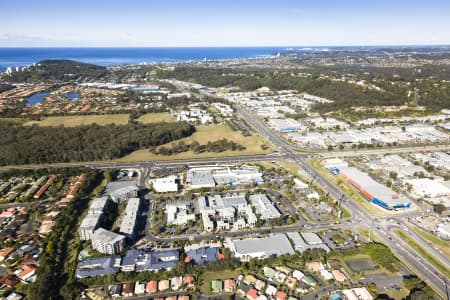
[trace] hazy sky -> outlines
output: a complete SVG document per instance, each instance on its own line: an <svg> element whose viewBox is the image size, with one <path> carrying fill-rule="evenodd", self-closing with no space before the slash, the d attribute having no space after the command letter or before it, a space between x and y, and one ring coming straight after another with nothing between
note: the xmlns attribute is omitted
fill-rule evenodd
<svg viewBox="0 0 450 300"><path fill-rule="evenodd" d="M372 0L275 0L271 1L259 0L164 0L158 1L146 0L16 0L12 1L0 0L0 46L155 46L291 46L314 45L355 45L450 44L450 0Z"/></svg>

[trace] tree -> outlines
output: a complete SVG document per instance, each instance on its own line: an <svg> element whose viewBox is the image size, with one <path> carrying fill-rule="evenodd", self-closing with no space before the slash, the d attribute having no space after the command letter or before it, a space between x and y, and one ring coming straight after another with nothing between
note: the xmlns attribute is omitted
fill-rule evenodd
<svg viewBox="0 0 450 300"><path fill-rule="evenodd" d="M433 205L433 211L436 213L441 214L446 211L446 206L442 204L438 203L440 204L437 204Z"/></svg>

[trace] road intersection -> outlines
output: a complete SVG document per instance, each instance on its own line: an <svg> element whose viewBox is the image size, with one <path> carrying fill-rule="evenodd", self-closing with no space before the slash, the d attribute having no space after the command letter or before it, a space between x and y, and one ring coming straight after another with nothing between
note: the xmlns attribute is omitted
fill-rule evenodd
<svg viewBox="0 0 450 300"><path fill-rule="evenodd" d="M437 290L442 297L447 294L446 287L446 282L449 278L445 278L437 268L424 259L413 249L402 241L391 229L398 228L401 230L407 230L424 249L433 255L442 262L444 266L450 266L449 259L445 256L438 252L418 235L411 232L404 223L405 216L401 214L391 216L388 218L397 221L401 226L389 225L383 225L374 227L373 224L379 224L379 218L368 213L357 203L349 196L344 193L324 176L310 165L303 155L298 153L281 137L266 126L263 121L252 115L247 111L237 105L237 112L261 135L277 147L292 160L296 163L318 184L327 192L335 198L342 200L342 205L351 213L353 218L359 220L375 234L380 241L386 245L404 262L411 268L425 281Z"/></svg>

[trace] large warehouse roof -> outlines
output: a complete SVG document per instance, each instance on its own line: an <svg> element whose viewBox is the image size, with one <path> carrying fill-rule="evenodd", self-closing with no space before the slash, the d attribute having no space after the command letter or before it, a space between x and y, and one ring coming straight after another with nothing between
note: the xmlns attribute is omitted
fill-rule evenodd
<svg viewBox="0 0 450 300"><path fill-rule="evenodd" d="M250 255L257 253L263 253L267 256L274 255L293 254L295 253L286 235L282 234L276 234L271 236L262 238L252 238L241 240L234 240L234 246L236 253L240 255Z"/></svg>
<svg viewBox="0 0 450 300"><path fill-rule="evenodd" d="M339 174L344 177L350 182L354 185L364 194L369 197L371 201L380 201L389 207L404 206L409 205L410 201L406 199L402 199L396 192L384 185L378 182L373 179L366 173L360 171L354 167L341 166L339 169Z"/></svg>

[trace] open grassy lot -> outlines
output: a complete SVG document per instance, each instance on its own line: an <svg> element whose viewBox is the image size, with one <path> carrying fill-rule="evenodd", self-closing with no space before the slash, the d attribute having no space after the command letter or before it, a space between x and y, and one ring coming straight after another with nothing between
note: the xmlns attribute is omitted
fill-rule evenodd
<svg viewBox="0 0 450 300"><path fill-rule="evenodd" d="M19 124L17 125L23 124L29 122L29 120L25 118L0 118L0 122L10 123L15 124Z"/></svg>
<svg viewBox="0 0 450 300"><path fill-rule="evenodd" d="M200 286L200 290L203 295L210 295L212 294L211 289L211 281L214 280L218 279L220 280L236 278L240 273L240 269L235 269L237 270L223 270L219 272L208 271L202 274L200 278L199 284Z"/></svg>
<svg viewBox="0 0 450 300"><path fill-rule="evenodd" d="M386 293L390 298L395 299L404 299L409 295L410 291L406 288L404 284L403 283L399 285L400 289L398 290L394 289L390 289L386 291Z"/></svg>
<svg viewBox="0 0 450 300"><path fill-rule="evenodd" d="M124 162L153 160L167 160L190 159L244 155L265 154L273 152L274 148L266 141L261 137L257 135L245 136L239 131L234 131L227 125L216 125L212 126L197 126L194 134L189 137L176 141L175 143L182 141L189 143L196 141L201 144L205 144L209 141L215 141L225 138L246 147L246 149L242 151L207 152L196 154L190 151L168 156L162 155L156 155L152 153L147 149L137 150L119 160ZM262 151L261 144L269 145L268 149ZM170 147L172 143L170 143L163 146Z"/></svg>
<svg viewBox="0 0 450 300"><path fill-rule="evenodd" d="M87 125L95 123L101 125L114 124L119 125L128 124L129 114L110 114L108 115L88 115L66 116L54 116L48 117L40 121L29 121L23 125L28 126L35 124L42 126L58 126L73 127L83 125Z"/></svg>
<svg viewBox="0 0 450 300"><path fill-rule="evenodd" d="M370 239L369 238L369 231L366 227L360 226L356 226L354 229L358 234L366 240ZM375 236L373 233L371 239L374 240Z"/></svg>
<svg viewBox="0 0 450 300"><path fill-rule="evenodd" d="M269 161L258 162L257 164L265 168L270 169L274 168L277 169L279 168L284 169L289 172L289 173L294 175L300 177L300 179L307 181L299 166L294 162L290 160L275 160L271 162Z"/></svg>
<svg viewBox="0 0 450 300"><path fill-rule="evenodd" d="M434 235L421 229L418 227L413 225L412 227L415 232L424 238L427 242L431 243L445 255L450 258L450 246L449 248L450 242L448 241L444 241L446 240L441 239Z"/></svg>
<svg viewBox="0 0 450 300"><path fill-rule="evenodd" d="M355 280L359 279L361 275L356 272L356 270L351 269L356 265L358 265L358 262L368 261L368 262L372 263L372 261L368 255L361 253L354 253L350 255L346 254L342 254L338 252L336 252L328 258L334 258L340 260L344 269L345 269L347 274ZM374 270L374 268L370 268L375 271L373 272L377 272L380 270Z"/></svg>
<svg viewBox="0 0 450 300"><path fill-rule="evenodd" d="M450 277L450 271L448 267L444 265L437 259L432 255L430 254L424 249L413 239L405 232L397 229L393 231L405 242L412 248L419 253L419 255L425 259L430 263L432 264L444 274L449 277Z"/></svg>
<svg viewBox="0 0 450 300"><path fill-rule="evenodd" d="M151 113L145 114L140 117L139 117L138 121L144 124L154 123L163 122L176 122L176 119L171 116L170 113L166 112L162 113Z"/></svg>
<svg viewBox="0 0 450 300"><path fill-rule="evenodd" d="M375 265L373 263L370 259L371 258L357 258L353 259L349 259L345 261L348 266L352 272L357 273L368 271L375 269Z"/></svg>

